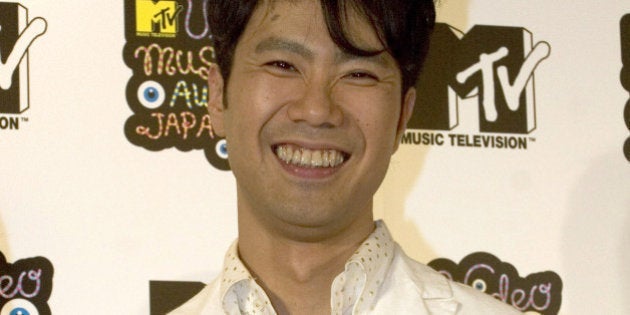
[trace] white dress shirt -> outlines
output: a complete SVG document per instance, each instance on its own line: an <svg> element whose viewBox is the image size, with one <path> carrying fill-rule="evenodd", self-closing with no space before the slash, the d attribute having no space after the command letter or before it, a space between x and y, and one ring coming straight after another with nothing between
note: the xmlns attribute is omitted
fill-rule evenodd
<svg viewBox="0 0 630 315"><path fill-rule="evenodd" d="M452 282L432 269L409 258L393 240L383 221L376 221L376 228L345 264L345 270L334 279L331 288L331 314L339 315L362 314L404 314L425 315L434 314L483 315L494 314L501 315L522 314L513 308L483 293L464 285ZM222 314L236 315L245 314L276 315L267 294L255 281L238 256L236 240L226 254L222 273L193 298L169 314L173 315Z"/></svg>

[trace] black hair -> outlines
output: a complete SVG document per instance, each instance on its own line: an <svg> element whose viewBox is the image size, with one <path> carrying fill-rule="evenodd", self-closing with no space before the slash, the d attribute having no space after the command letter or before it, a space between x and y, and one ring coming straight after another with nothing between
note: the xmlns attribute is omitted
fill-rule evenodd
<svg viewBox="0 0 630 315"><path fill-rule="evenodd" d="M371 24L384 47L385 51L389 52L396 61L402 74L402 92L415 85L428 50L430 33L433 29L435 21L435 8L433 0L320 0L321 5L328 31L334 43L346 53L362 56L377 55L383 51L366 50L359 47L350 39L346 31L347 16L349 12L355 11L361 15ZM232 65L235 48L251 16L260 0L209 0L208 21L212 32L217 61L222 75L227 83Z"/></svg>

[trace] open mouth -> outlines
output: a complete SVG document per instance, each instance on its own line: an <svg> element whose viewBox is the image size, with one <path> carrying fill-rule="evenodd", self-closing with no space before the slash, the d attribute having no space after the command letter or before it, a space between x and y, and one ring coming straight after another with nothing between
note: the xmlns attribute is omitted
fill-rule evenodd
<svg viewBox="0 0 630 315"><path fill-rule="evenodd" d="M333 149L309 149L289 144L281 144L272 146L272 149L278 158L285 163L293 166L307 168L332 168L339 167L348 160L350 156L348 153Z"/></svg>

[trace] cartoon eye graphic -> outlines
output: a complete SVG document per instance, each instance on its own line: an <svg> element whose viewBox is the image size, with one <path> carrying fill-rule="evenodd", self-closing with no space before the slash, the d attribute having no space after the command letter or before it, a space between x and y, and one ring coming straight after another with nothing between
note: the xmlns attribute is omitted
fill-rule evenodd
<svg viewBox="0 0 630 315"><path fill-rule="evenodd" d="M138 89L137 94L138 99L143 106L149 109L155 109L159 107L164 103L166 95L164 89L161 84L155 81L150 80L144 82L140 85Z"/></svg>
<svg viewBox="0 0 630 315"><path fill-rule="evenodd" d="M472 283L472 287L482 292L485 292L487 288L487 286L486 282L481 279L477 279Z"/></svg>
<svg viewBox="0 0 630 315"><path fill-rule="evenodd" d="M228 149L226 140L218 137L209 140L206 147L204 147L204 154L209 163L214 167L219 170L227 171L231 169L230 168L228 158Z"/></svg>
<svg viewBox="0 0 630 315"><path fill-rule="evenodd" d="M228 157L227 143L225 139L222 139L218 141L215 147L215 150L218 156L223 159L227 159Z"/></svg>
<svg viewBox="0 0 630 315"><path fill-rule="evenodd" d="M9 301L4 305L0 311L0 315L40 315L37 309L30 301L22 299L14 299Z"/></svg>

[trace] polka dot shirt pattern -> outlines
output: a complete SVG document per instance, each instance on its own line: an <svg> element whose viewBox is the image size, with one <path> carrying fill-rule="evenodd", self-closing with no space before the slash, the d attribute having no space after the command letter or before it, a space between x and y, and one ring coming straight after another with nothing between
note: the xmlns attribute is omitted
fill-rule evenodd
<svg viewBox="0 0 630 315"><path fill-rule="evenodd" d="M335 278L331 287L331 314L338 315L363 314L373 309L377 296L394 256L395 244L389 232L382 221L376 221L376 228L360 246L346 263L344 271ZM276 313L263 289L257 284L238 256L237 251L237 242L235 241L227 252L224 262L224 268L220 278L220 290L224 309L226 314L233 315L246 314L275 315Z"/></svg>

